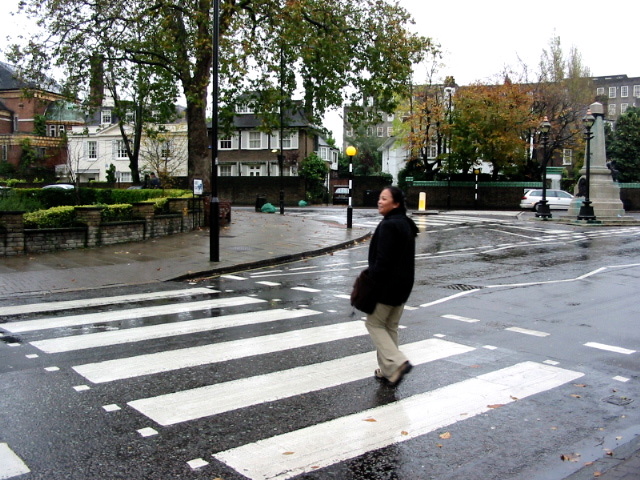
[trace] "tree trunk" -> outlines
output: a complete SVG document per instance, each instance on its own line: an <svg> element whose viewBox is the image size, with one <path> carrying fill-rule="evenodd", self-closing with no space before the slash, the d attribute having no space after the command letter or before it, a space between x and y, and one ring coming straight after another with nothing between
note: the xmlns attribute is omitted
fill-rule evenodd
<svg viewBox="0 0 640 480"><path fill-rule="evenodd" d="M187 101L188 143L188 175L190 187L193 185L193 179L202 179L205 192L211 193L211 167L212 163L205 115L206 105L204 99L205 95L203 92L201 101Z"/></svg>

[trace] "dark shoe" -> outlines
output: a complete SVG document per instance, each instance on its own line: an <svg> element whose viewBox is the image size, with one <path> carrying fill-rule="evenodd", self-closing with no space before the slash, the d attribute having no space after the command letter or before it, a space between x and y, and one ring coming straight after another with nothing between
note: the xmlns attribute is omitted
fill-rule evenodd
<svg viewBox="0 0 640 480"><path fill-rule="evenodd" d="M406 361L400 366L388 380L390 386L398 386L401 382L404 376L405 375L410 372L413 367L410 362Z"/></svg>
<svg viewBox="0 0 640 480"><path fill-rule="evenodd" d="M382 381L387 381L387 378L382 374L381 369L376 369L374 372L374 376L377 380Z"/></svg>

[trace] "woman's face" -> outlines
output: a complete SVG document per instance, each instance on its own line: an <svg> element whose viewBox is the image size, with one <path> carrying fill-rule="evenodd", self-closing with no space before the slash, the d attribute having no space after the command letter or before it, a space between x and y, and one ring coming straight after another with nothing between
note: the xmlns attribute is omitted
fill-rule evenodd
<svg viewBox="0 0 640 480"><path fill-rule="evenodd" d="M394 202L393 197L389 189L384 189L380 194L377 205L378 205L378 210L381 215L385 216L394 209L399 207L400 203Z"/></svg>

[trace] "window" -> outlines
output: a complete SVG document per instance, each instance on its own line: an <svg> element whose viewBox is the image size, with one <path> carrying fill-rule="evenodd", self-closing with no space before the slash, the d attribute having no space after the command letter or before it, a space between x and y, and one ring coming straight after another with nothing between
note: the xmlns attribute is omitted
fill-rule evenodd
<svg viewBox="0 0 640 480"><path fill-rule="evenodd" d="M388 114L387 117L387 121L389 122L393 122L394 120L394 114Z"/></svg>
<svg viewBox="0 0 640 480"><path fill-rule="evenodd" d="M252 149L258 149L262 148L261 136L261 132L249 132L249 148Z"/></svg>
<svg viewBox="0 0 640 480"><path fill-rule="evenodd" d="M133 124L135 121L135 112L133 111L126 111L125 116L125 123Z"/></svg>
<svg viewBox="0 0 640 480"><path fill-rule="evenodd" d="M628 97L628 93L629 87L627 86L623 86L621 87L620 96L624 98Z"/></svg>
<svg viewBox="0 0 640 480"><path fill-rule="evenodd" d="M377 127L377 136L379 137L383 137L384 135L384 127L380 126L381 127Z"/></svg>
<svg viewBox="0 0 640 480"><path fill-rule="evenodd" d="M346 137L353 137L354 135L354 131L352 127L347 127L346 131L345 133Z"/></svg>
<svg viewBox="0 0 640 480"><path fill-rule="evenodd" d="M622 103L621 106L620 110L620 114L625 114L628 108L628 103Z"/></svg>
<svg viewBox="0 0 640 480"><path fill-rule="evenodd" d="M4 144L0 146L0 161L5 162L9 161L8 160L8 149L7 145Z"/></svg>
<svg viewBox="0 0 640 480"><path fill-rule="evenodd" d="M127 182L125 183L131 182L131 172L116 172L116 174L118 181L123 182Z"/></svg>
<svg viewBox="0 0 640 480"><path fill-rule="evenodd" d="M13 120L13 130L14 132L18 132L20 130L18 129L19 123L19 119L18 115L14 115Z"/></svg>
<svg viewBox="0 0 640 480"><path fill-rule="evenodd" d="M111 124L112 120L111 110L102 110L101 113L101 124Z"/></svg>
<svg viewBox="0 0 640 480"><path fill-rule="evenodd" d="M116 158L121 159L126 159L128 158L124 140L119 140L117 141L116 142Z"/></svg>
<svg viewBox="0 0 640 480"><path fill-rule="evenodd" d="M320 147L318 152L318 156L322 159L326 161L329 161L330 159L330 149L327 147Z"/></svg>
<svg viewBox="0 0 640 480"><path fill-rule="evenodd" d="M596 90L596 94L597 96L601 96L604 95L605 90L604 87L598 87Z"/></svg>
<svg viewBox="0 0 640 480"><path fill-rule="evenodd" d="M97 159L97 142L95 141L88 141L87 144L87 157L90 159Z"/></svg>
<svg viewBox="0 0 640 480"><path fill-rule="evenodd" d="M388 137L392 137L393 135L393 128L394 127L391 126L387 127L387 135Z"/></svg>
<svg viewBox="0 0 640 480"><path fill-rule="evenodd" d="M373 137L373 127L369 126L368 128L367 126L367 136L369 137Z"/></svg>
<svg viewBox="0 0 640 480"><path fill-rule="evenodd" d="M219 165L219 170L220 176L232 176L232 165Z"/></svg>
<svg viewBox="0 0 640 480"><path fill-rule="evenodd" d="M437 146L434 144L432 144L427 147L427 158L432 159L437 157Z"/></svg>
<svg viewBox="0 0 640 480"><path fill-rule="evenodd" d="M248 169L249 176L261 176L261 167L259 166L249 166Z"/></svg>
<svg viewBox="0 0 640 480"><path fill-rule="evenodd" d="M615 116L616 114L616 104L609 104L608 107L608 115L611 116Z"/></svg>
<svg viewBox="0 0 640 480"><path fill-rule="evenodd" d="M226 136L228 137L223 137L219 139L219 148L222 149L228 149L228 150L232 148L232 141L231 136Z"/></svg>
<svg viewBox="0 0 640 480"><path fill-rule="evenodd" d="M295 132L290 132L292 133L286 134L283 137L283 149L288 149L295 148L296 145L294 145Z"/></svg>
<svg viewBox="0 0 640 480"><path fill-rule="evenodd" d="M66 135L66 129L64 125L58 125L58 136L63 137Z"/></svg>
<svg viewBox="0 0 640 480"><path fill-rule="evenodd" d="M236 113L241 114L249 114L254 113L254 107L251 105L245 104L241 104L243 105L238 105Z"/></svg>
<svg viewBox="0 0 640 480"><path fill-rule="evenodd" d="M51 137L55 137L56 135L56 125L50 125L52 124L48 125L48 136Z"/></svg>
<svg viewBox="0 0 640 480"><path fill-rule="evenodd" d="M160 155L161 153L161 158L166 158L164 159L171 157L173 148L173 143L169 140L166 141L161 144L161 150Z"/></svg>
<svg viewBox="0 0 640 480"><path fill-rule="evenodd" d="M573 154L573 150L571 149L563 149L563 158L562 156L563 161L563 165L572 165L573 163L573 158L572 160Z"/></svg>
<svg viewBox="0 0 640 480"><path fill-rule="evenodd" d="M633 88L633 97L640 97L640 85L634 85Z"/></svg>
<svg viewBox="0 0 640 480"><path fill-rule="evenodd" d="M609 87L609 98L616 98L616 95L617 87Z"/></svg>

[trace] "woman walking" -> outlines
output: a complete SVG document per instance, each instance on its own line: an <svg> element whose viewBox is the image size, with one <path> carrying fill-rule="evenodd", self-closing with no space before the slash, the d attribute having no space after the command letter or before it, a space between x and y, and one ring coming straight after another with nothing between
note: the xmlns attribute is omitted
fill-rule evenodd
<svg viewBox="0 0 640 480"><path fill-rule="evenodd" d="M368 255L368 273L374 285L377 302L373 313L367 314L366 327L376 348L379 368L375 370L375 377L393 386L398 385L404 376L411 370L412 366L405 355L398 349L398 328L400 319L414 283L415 258L415 238L419 230L414 222L406 215L407 211L403 192L398 187L386 187L380 194L378 201L378 212L384 217L377 227L372 238Z"/></svg>

